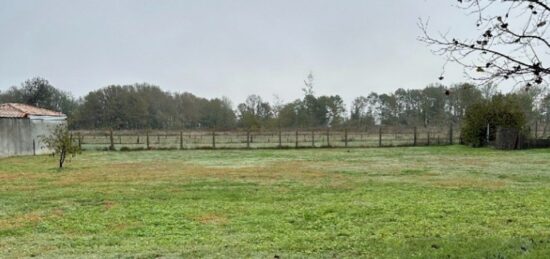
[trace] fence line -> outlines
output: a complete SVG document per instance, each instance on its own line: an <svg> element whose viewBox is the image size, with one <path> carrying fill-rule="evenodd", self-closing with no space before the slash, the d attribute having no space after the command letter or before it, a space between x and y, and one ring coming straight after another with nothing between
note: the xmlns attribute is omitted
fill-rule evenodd
<svg viewBox="0 0 550 259"><path fill-rule="evenodd" d="M100 150L109 149L113 150L128 149L233 149L260 148L296 148L349 147L379 147L404 146L447 145L460 142L459 135L455 126L448 127L430 128L418 127L402 128L380 127L367 130L341 129L335 130L330 128L309 130L305 129L290 130L252 131L150 131L146 130L122 131L107 130L83 131L72 131L73 138L83 150L93 149Z"/></svg>
<svg viewBox="0 0 550 259"><path fill-rule="evenodd" d="M536 139L550 139L550 127L545 123L539 123L539 121L535 121L535 122L531 124L527 127L528 135L528 136L533 138Z"/></svg>

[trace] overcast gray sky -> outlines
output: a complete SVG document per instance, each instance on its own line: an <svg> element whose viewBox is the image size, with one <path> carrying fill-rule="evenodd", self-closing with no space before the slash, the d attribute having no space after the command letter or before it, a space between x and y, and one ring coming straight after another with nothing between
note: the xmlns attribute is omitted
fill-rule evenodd
<svg viewBox="0 0 550 259"><path fill-rule="evenodd" d="M304 79L311 70L315 77L315 93L320 94L339 94L349 103L354 96L367 95L370 91L387 92L400 88L420 88L437 81L444 60L434 55L415 38L421 34L416 24L418 18L430 18L434 30L452 30L458 32L469 19L464 19L464 12L453 7L455 0L278 0L274 1L252 0L132 0L125 1L107 0L102 1L54 0L0 0L0 91L35 76L44 77L57 87L81 97L92 90L112 84L151 83L170 91L187 91L203 97L230 97L235 104L242 101L250 94L258 94L268 100L273 100L274 93L286 102L300 97ZM443 83L447 84L465 81L460 67L450 67Z"/></svg>

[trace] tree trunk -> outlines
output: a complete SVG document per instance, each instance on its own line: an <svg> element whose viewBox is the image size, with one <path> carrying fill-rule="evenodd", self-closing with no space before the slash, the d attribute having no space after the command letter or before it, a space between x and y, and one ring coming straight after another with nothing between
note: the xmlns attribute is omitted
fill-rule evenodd
<svg viewBox="0 0 550 259"><path fill-rule="evenodd" d="M62 150L60 154L59 167L59 168L63 168L63 166L65 159L66 155L66 151L64 150Z"/></svg>

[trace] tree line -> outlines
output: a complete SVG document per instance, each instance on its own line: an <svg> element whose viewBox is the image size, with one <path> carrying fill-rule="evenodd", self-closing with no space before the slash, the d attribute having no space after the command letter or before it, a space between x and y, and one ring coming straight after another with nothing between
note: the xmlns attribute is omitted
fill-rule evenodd
<svg viewBox="0 0 550 259"><path fill-rule="evenodd" d="M37 77L24 82L18 87L12 87L0 93L0 103L17 102L60 111L68 115L70 128L75 129L237 129L312 128L344 128L367 129L378 125L389 126L427 127L454 124L460 125L469 107L475 104L489 101L495 97L502 95L495 86L488 85L481 87L466 83L445 86L440 84L430 85L422 89L398 89L390 93L373 93L355 98L348 108L339 95L315 95L313 75L309 75L305 82L302 97L290 102L269 102L256 95L251 95L243 102L235 106L226 98L202 98L187 92L181 93L164 91L160 87L145 83L129 85L111 85L91 92L80 98L74 98L70 93L59 90L53 86L45 79ZM550 93L540 86L527 91L521 90L505 94L516 99L524 113L527 121L531 123L538 122L546 129L550 122Z"/></svg>

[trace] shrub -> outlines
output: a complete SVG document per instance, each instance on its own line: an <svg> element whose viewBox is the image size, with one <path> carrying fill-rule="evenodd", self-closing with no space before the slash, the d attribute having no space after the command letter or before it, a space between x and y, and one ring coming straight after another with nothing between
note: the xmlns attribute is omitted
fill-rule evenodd
<svg viewBox="0 0 550 259"><path fill-rule="evenodd" d="M493 141L496 136L496 129L500 127L512 129L516 129L522 131L526 123L526 115L519 99L519 95L515 94L509 94L507 95L496 95L489 101L483 101L470 106L467 110L464 119L461 134L464 143L474 147L479 147L487 145L487 127L489 127L489 141Z"/></svg>

